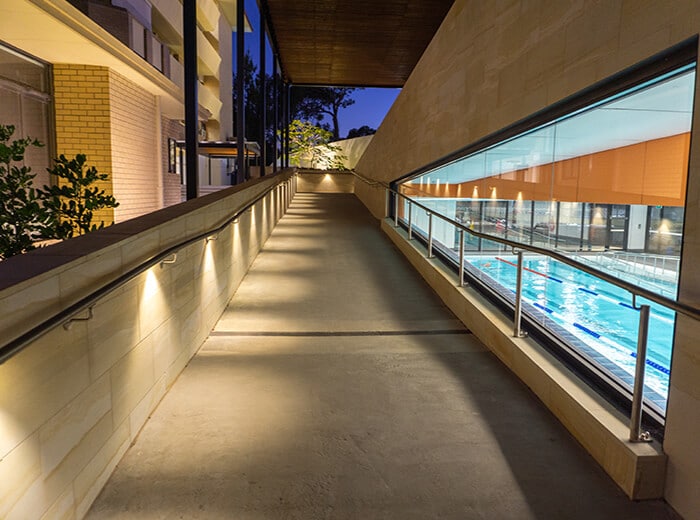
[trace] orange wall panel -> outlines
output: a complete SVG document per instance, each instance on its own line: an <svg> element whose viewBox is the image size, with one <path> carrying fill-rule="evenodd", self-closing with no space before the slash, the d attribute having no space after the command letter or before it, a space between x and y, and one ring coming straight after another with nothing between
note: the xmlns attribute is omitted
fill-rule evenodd
<svg viewBox="0 0 700 520"><path fill-rule="evenodd" d="M661 204L657 201L663 198L676 201L673 206L683 206L685 202L685 194L687 175L690 138L689 134L682 134L673 138L661 139L647 142L647 158L645 163L644 182L642 192L644 203L650 205Z"/></svg>
<svg viewBox="0 0 700 520"><path fill-rule="evenodd" d="M686 133L536 166L459 184L408 184L416 191L414 196L471 198L513 200L553 200L569 202L589 202L615 204L635 204L683 206L685 201L690 135Z"/></svg>

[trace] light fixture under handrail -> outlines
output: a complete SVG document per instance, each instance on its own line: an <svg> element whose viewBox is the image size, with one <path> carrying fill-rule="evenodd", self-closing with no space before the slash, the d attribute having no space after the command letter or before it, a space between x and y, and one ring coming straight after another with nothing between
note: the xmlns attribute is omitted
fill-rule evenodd
<svg viewBox="0 0 700 520"><path fill-rule="evenodd" d="M276 188L281 183L286 182L287 179L280 178L276 183L269 187L217 226L197 235L184 240L162 251L78 301L49 318L13 340L0 347L0 365L35 341L60 325L77 321L85 321L85 318L75 318L75 316L88 309L88 317L92 317L92 308L99 300L113 292L149 269L155 265L170 263L176 253L182 249L196 242L207 239L212 236L217 235Z"/></svg>

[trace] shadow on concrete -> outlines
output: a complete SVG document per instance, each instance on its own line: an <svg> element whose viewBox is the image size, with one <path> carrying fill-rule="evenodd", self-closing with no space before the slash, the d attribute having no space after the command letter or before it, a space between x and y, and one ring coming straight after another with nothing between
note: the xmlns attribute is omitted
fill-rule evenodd
<svg viewBox="0 0 700 520"><path fill-rule="evenodd" d="M210 518L485 519L670 519L676 516L663 501L632 502L521 382L470 334L412 334L413 330L432 331L460 328L455 318L384 234L364 206L352 195L299 194L295 200L318 207L311 220L301 216L294 204L264 248L224 314L216 330L251 331L251 336L213 334L166 396L96 502L88 517ZM372 335L366 331L404 331L403 335ZM323 336L323 331L346 333Z"/></svg>

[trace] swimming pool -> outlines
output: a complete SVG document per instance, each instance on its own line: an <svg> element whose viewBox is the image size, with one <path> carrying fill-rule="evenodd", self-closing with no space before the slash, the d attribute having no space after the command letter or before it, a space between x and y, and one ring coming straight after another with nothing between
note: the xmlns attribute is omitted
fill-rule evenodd
<svg viewBox="0 0 700 520"><path fill-rule="evenodd" d="M635 370L639 311L633 308L631 294L613 285L547 257L525 256L523 276L523 300L531 305L545 322L547 317L568 332L584 345L609 361L606 365L613 367L612 373L621 371L633 377ZM646 397L665 412L669 380L675 313L663 307L638 297L638 304L645 303L650 305L650 314L645 384ZM492 281L509 290L515 291L517 259L515 255L469 256L465 259L482 274L481 279L488 284ZM669 287L674 293L676 287ZM638 285L644 286L641 280Z"/></svg>

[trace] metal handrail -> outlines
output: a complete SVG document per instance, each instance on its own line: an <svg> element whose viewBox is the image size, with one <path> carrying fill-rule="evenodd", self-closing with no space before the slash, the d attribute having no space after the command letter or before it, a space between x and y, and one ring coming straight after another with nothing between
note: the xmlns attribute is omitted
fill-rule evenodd
<svg viewBox="0 0 700 520"><path fill-rule="evenodd" d="M73 321L83 321L87 318L74 317L84 311L88 310L88 317L92 317L92 309L97 302L157 264L162 263L174 263L168 259L184 248L194 243L211 237L215 237L266 196L275 189L290 182L293 176L272 185L217 226L175 244L149 258L127 272L96 290L68 307L60 311L15 339L7 343L0 348L0 364L2 364L32 343L60 325L68 328Z"/></svg>
<svg viewBox="0 0 700 520"><path fill-rule="evenodd" d="M394 210L393 221L396 228L399 223L398 214L399 196L409 203L408 240L412 240L412 204L424 210L429 218L426 256L431 259L433 252L432 219L433 215L452 225L460 231L460 260L458 286L464 286L464 232L474 237L498 243L511 248L517 256L517 277L515 295L514 324L514 337L522 337L521 324L523 252L526 251L546 256L610 283L632 294L632 307L640 311L640 317L637 344L636 366L630 418L629 440L633 442L651 442L651 435L641 428L645 371L650 307L647 303L637 306L636 297L642 297L683 315L696 320L700 319L700 309L679 301L665 297L637 285L615 277L605 272L575 260L557 251L510 240L475 231L452 219L414 200L385 184L377 181L370 182L353 171L354 175L371 185L384 187L388 198L394 194Z"/></svg>
<svg viewBox="0 0 700 520"><path fill-rule="evenodd" d="M390 189L389 185L381 181L373 180L375 179L370 179L361 175L352 169L348 171L354 176L358 178L367 184L371 186L380 187Z"/></svg>
<svg viewBox="0 0 700 520"><path fill-rule="evenodd" d="M613 284L633 294L647 299L696 320L700 320L700 309L684 303L657 294L649 290L634 284L617 278L607 273L573 259L557 251L549 249L522 243L472 230L457 221L443 215L435 210L423 205L391 188L386 188L391 192L407 200L418 207L453 225L457 228L470 234L475 237L499 243L509 247L515 251L522 250L547 256Z"/></svg>

